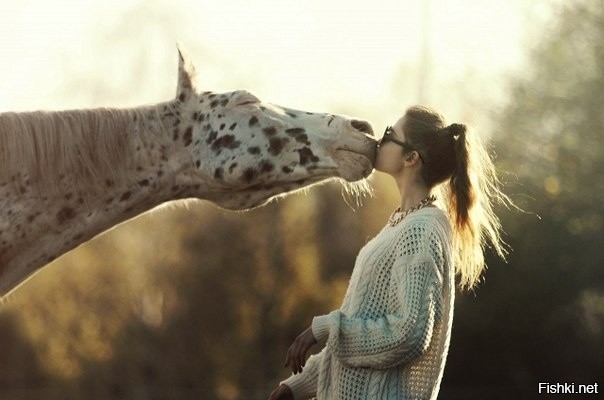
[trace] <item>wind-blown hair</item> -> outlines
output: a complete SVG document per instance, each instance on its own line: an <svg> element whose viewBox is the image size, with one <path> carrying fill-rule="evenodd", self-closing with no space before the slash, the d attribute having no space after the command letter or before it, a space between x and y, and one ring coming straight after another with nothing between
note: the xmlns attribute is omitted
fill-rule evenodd
<svg viewBox="0 0 604 400"><path fill-rule="evenodd" d="M121 181L133 161L127 157L133 139L127 136L134 120L143 118L135 109L125 110L95 109L53 112L0 113L0 184L11 184L17 186L17 190L24 191L26 187L39 192L59 192L67 188L61 187L61 179L69 173L69 189L77 190L84 187L90 190L100 186L100 179L110 179L116 182Z"/></svg>
<svg viewBox="0 0 604 400"><path fill-rule="evenodd" d="M485 268L484 250L488 242L498 255L504 259L507 253L506 246L501 237L501 223L494 211L494 204L499 203L508 205L513 203L501 190L501 186L492 159L477 135L471 135L465 125L455 123L447 126L443 117L432 109L422 106L413 106L406 110L403 128L407 140L421 155L425 163L422 167L421 176L427 186L433 188L439 185L444 198L444 203L452 222L456 271L460 279L460 287L470 289L478 283Z"/></svg>

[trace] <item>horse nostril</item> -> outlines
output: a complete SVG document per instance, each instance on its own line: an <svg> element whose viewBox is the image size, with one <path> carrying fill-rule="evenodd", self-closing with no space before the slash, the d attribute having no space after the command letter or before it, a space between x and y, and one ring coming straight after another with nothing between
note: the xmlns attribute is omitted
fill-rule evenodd
<svg viewBox="0 0 604 400"><path fill-rule="evenodd" d="M352 120L351 123L352 127L359 131L372 135L374 134L373 130L371 126L368 122L364 121L356 120Z"/></svg>

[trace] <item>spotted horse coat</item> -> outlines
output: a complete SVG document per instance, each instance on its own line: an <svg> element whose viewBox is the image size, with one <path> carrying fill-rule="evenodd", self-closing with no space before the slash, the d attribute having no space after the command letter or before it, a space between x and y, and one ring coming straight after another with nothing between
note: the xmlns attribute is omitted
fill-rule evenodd
<svg viewBox="0 0 604 400"><path fill-rule="evenodd" d="M58 257L112 227L168 201L189 198L205 199L229 210L244 210L262 205L274 197L333 177L355 182L366 177L372 172L376 145L370 124L364 121L330 114L299 111L264 102L245 90L223 93L203 92L196 89L194 68L186 55L179 51L179 73L176 98L168 102L128 109L103 109L50 112L0 113L0 298L30 276Z"/></svg>

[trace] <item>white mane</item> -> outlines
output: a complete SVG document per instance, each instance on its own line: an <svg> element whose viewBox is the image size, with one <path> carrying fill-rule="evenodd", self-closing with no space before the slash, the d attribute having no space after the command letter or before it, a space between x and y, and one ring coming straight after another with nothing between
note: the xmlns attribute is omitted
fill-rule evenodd
<svg viewBox="0 0 604 400"><path fill-rule="evenodd" d="M121 181L133 161L127 156L132 144L132 132L128 132L137 118L142 122L142 117L137 109L125 110L95 109L51 112L0 113L0 184L11 184L22 192L26 186L38 191L61 191L67 189L60 186L63 177L69 175L69 179L62 184L68 184L71 189L100 187L100 179L110 179L116 182Z"/></svg>

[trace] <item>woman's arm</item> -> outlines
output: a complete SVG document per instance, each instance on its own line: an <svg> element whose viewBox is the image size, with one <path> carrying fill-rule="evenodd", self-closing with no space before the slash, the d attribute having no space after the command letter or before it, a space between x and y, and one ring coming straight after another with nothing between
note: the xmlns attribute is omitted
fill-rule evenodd
<svg viewBox="0 0 604 400"><path fill-rule="evenodd" d="M318 341L327 336L330 349L343 363L357 367L367 367L380 369L393 367L412 360L424 352L429 346L435 321L442 315L442 282L434 258L424 257L408 265L408 260L401 259L394 263L392 275L397 286L395 301L390 314L373 319L350 318L338 310L324 316L314 317L312 326L313 332Z"/></svg>

